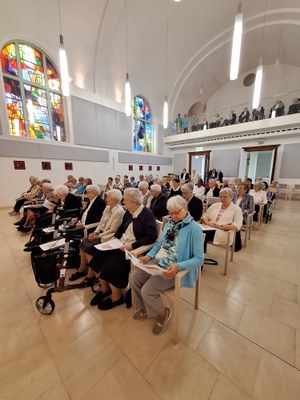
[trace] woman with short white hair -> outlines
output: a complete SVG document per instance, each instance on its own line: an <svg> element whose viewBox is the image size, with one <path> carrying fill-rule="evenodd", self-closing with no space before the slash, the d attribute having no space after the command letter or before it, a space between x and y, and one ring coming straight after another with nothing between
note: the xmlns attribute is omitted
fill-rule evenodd
<svg viewBox="0 0 300 400"><path fill-rule="evenodd" d="M106 205L104 201L100 196L100 188L96 185L88 185L86 188L86 193L88 198L88 202L87 206L76 225L77 228L82 228L86 225L97 223L101 220L102 215Z"/></svg>
<svg viewBox="0 0 300 400"><path fill-rule="evenodd" d="M220 202L214 204L209 207L205 213L202 218L202 222L206 225L210 227L217 229L215 230L210 230L206 232L205 244L204 245L206 252L206 243L209 241L213 241L214 244L220 244L225 245L227 242L227 231L237 231L241 228L243 219L242 216L242 212L240 208L232 202L233 196L233 191L229 188L223 188L220 192ZM233 240L233 235L231 235L230 244L232 244Z"/></svg>
<svg viewBox="0 0 300 400"><path fill-rule="evenodd" d="M150 208L156 218L157 219L161 221L163 216L167 215L168 213L166 206L167 202L167 197L163 192L162 194L162 189L160 185L158 184L152 184L150 188L151 196L152 194L152 199L150 204Z"/></svg>
<svg viewBox="0 0 300 400"><path fill-rule="evenodd" d="M175 286L175 277L178 271L185 270L190 270L182 279L182 286L190 288L194 287L198 277L199 268L204 262L203 250L202 231L199 224L196 223L188 212L187 203L182 196L177 195L170 198L167 203L167 208L172 219L167 222L159 239L151 250L145 256L140 258L140 261L145 264L153 263L162 267L165 271L160 275L152 275L138 268L133 271L130 276L130 285L132 289L137 310L133 316L133 321L141 321L147 318L156 318L152 331L156 335L163 333L167 326L171 316L171 312L170 308L164 306L160 294L166 290Z"/></svg>

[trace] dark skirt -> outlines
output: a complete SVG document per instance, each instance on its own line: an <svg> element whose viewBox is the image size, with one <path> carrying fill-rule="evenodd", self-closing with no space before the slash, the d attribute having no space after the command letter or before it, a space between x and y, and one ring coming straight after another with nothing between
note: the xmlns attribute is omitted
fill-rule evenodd
<svg viewBox="0 0 300 400"><path fill-rule="evenodd" d="M98 251L94 246L101 243L101 241L99 240L91 241L86 238L85 238L81 241L80 245L80 249L84 251L86 253L92 256L94 256Z"/></svg>
<svg viewBox="0 0 300 400"><path fill-rule="evenodd" d="M128 280L130 269L130 261L125 259L125 252L118 249L114 250L104 251L97 251L97 252L89 264L89 265L95 272L100 273L100 278L106 281L111 284L117 288L121 289L126 288L128 284Z"/></svg>

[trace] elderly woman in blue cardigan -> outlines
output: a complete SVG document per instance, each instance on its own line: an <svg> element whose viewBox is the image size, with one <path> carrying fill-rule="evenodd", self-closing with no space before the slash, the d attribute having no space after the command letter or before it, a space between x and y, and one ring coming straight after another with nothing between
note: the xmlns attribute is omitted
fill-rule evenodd
<svg viewBox="0 0 300 400"><path fill-rule="evenodd" d="M200 226L193 219L188 211L188 205L185 199L180 196L175 196L168 199L167 206L171 219L166 225L160 237L152 249L146 255L139 259L143 264L154 263L165 269L163 273L159 275L151 275L138 267L131 273L130 282L134 297L137 310L133 316L133 321L141 321L147 318L156 318L152 331L156 335L163 333L167 326L171 316L171 310L163 304L160 294L166 290L175 286L175 277L178 271L185 270L189 270L189 273L184 276L182 280L182 287L193 288L198 277L199 269L203 263L204 259L202 233Z"/></svg>

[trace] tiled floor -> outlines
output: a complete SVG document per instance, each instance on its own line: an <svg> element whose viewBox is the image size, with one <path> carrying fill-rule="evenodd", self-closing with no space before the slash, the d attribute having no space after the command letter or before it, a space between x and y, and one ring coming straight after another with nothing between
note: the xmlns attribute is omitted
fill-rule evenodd
<svg viewBox="0 0 300 400"><path fill-rule="evenodd" d="M0 252L1 256L0 281L0 399L25 400L75 400L114 399L174 400L178 399L219 400L300 400L300 201L282 201L278 204L272 221L254 232L247 248L235 254L226 277L222 273L223 250L215 247L209 247L210 256L220 261L220 267L205 266L202 276L200 298L200 310L195 311L189 301L193 298L193 291L182 290L180 326L181 341L175 347L171 341L171 330L156 338L151 332L152 320L135 323L131 320L132 311L122 306L110 311L102 312L90 306L89 302L93 294L89 289L64 292L53 296L56 306L54 313L50 316L39 315L34 302L45 291L37 286L32 273L29 254L22 251L28 236L19 234L12 224L17 218L8 216L8 210L0 210Z"/></svg>

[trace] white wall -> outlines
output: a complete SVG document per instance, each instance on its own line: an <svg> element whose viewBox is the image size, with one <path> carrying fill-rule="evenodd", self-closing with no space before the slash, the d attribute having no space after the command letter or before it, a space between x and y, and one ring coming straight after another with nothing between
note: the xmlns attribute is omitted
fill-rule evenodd
<svg viewBox="0 0 300 400"><path fill-rule="evenodd" d="M1 185L2 189L0 193L0 207L7 207L13 205L16 197L23 191L28 189L29 184L28 179L30 175L36 176L40 178L49 178L54 186L66 182L67 175L72 174L77 178L80 176L91 177L94 183L99 184L104 184L109 176L113 177L117 174L123 175L134 176L137 181L140 174L146 175L150 174L162 176L172 172L172 166L160 166L160 171L156 171L156 166L152 166L152 171L148 171L148 164L143 164L143 171L139 171L139 165L133 164L134 171L128 171L128 164L124 164L118 163L118 152L112 150L110 153L110 163L96 162L76 161L66 160L73 163L73 171L65 171L64 160L54 160L5 157L0 157L0 171ZM14 160L24 160L26 164L26 171L14 170L13 163ZM52 171L45 171L41 169L41 161L51 161Z"/></svg>

